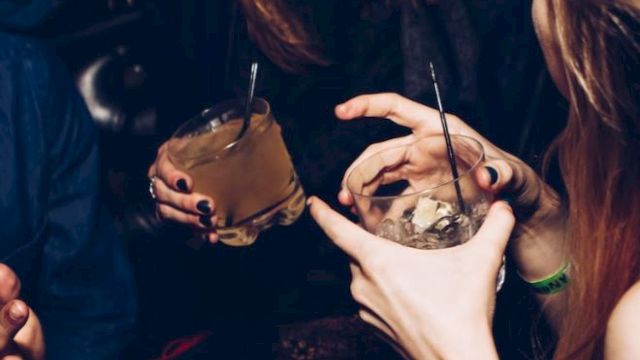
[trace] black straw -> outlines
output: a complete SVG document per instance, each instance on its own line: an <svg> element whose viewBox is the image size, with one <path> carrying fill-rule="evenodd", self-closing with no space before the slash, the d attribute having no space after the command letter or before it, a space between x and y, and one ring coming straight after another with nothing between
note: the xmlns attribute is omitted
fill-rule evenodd
<svg viewBox="0 0 640 360"><path fill-rule="evenodd" d="M446 143L448 156L452 174L454 180L454 184L460 208L463 214L466 214L466 207L462 195L460 187L455 155L451 141L450 133L449 132L445 113L443 107L436 76L435 68L432 62L429 62L430 70L433 83L437 99L441 122Z"/></svg>
<svg viewBox="0 0 640 360"><path fill-rule="evenodd" d="M248 93L245 105L245 109L243 119L243 125L241 130L239 134L236 139L238 139L243 136L243 135L250 125L252 105L253 104L255 89L258 67L258 62L254 61L251 65L250 78Z"/></svg>

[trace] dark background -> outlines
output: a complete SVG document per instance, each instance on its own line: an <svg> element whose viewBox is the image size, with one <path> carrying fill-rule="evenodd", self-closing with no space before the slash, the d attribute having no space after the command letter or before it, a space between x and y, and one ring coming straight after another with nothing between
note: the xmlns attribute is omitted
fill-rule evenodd
<svg viewBox="0 0 640 360"><path fill-rule="evenodd" d="M312 320L350 316L356 308L348 299L348 280L344 258L327 244L318 245L320 255L310 255L306 273L299 276L290 275L307 261L305 248L289 247L292 257L281 257L276 265L265 260L274 249L260 243L250 249L236 250L220 247L195 250L183 245L189 233L180 227L159 224L150 214L153 209L148 198L146 172L154 158L156 149L178 125L200 110L234 94L234 86L245 81L235 67L242 62L232 60L239 50L229 48L229 39L237 35L231 1L91 0L67 0L46 21L28 34L42 39L56 49L75 77L101 130L105 197L128 244L138 283L140 303L139 332L128 356L137 359L157 357L166 341L205 329L214 331L223 340L211 341L205 348L203 358L219 355L223 358L258 358L274 349L280 349L288 324L302 324ZM547 144L563 125L564 106L542 67L539 51L531 48L534 66L522 69L531 95L534 110L521 119L495 118L479 124L483 132L493 141L537 166ZM314 78L279 76L279 82L263 82L259 87L259 95L271 95L277 118L279 109L290 108L299 113L307 108L327 112L323 108L364 90L401 91L401 86L393 81L357 84L342 92L332 90L345 87L335 72L318 70ZM514 271L508 269L508 281L498 300L496 320L496 340L504 359L529 358L533 352L531 329L538 327L538 308L518 281ZM235 279L224 272L259 271L261 266L275 269L271 275L284 277L271 291L278 296L261 298L260 279L247 275L246 281L254 290L236 290ZM363 125L325 141L349 142L355 131L368 131L367 140L354 141L346 154L357 154L370 142L400 135L403 130L386 125L374 128ZM343 327L365 339L359 346L373 350L344 350L344 358L388 358L390 350L350 319ZM334 123L288 122L283 123L287 143L295 148L319 136ZM326 179L337 179L354 155L346 155L342 158L331 158L335 170L328 174L311 169L302 179L308 191L317 189ZM304 82L318 86L323 90L305 96L277 89ZM323 166L322 154L311 154L312 164L293 150L295 166ZM276 325L281 333L264 336L262 326ZM251 318L266 311L272 312L267 322L255 322ZM273 229L271 237L288 237L284 229ZM303 221L294 231L304 233L312 225ZM487 83L495 80L500 74L487 73L482 76ZM316 323L320 328L331 329L336 323ZM396 30L380 28L392 39ZM311 99L325 96L325 103L317 104ZM518 59L507 60L509 66L518 67ZM358 51L338 46L333 51ZM516 1L524 10L529 1ZM521 106L496 102L495 106ZM296 358L289 352L279 358ZM278 91L289 95L278 100ZM255 260L257 264L246 267L246 262ZM325 270L333 266L340 269L334 272ZM336 194L331 186L326 194ZM242 341L233 337L247 335ZM403 64L391 62L391 68ZM248 297L238 301L238 294ZM216 289L232 289L228 293Z"/></svg>

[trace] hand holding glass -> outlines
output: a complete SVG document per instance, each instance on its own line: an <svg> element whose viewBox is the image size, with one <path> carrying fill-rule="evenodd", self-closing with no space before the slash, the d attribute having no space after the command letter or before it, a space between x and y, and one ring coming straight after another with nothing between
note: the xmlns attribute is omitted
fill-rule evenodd
<svg viewBox="0 0 640 360"><path fill-rule="evenodd" d="M412 143L383 150L364 160L353 168L347 179L346 184L353 197L358 214L364 228L370 232L403 245L420 249L440 249L455 246L466 242L477 232L486 215L492 200L492 194L480 188L475 179L476 172L482 169L485 157L482 145L476 140L467 136L452 135L451 139L459 174L458 178L453 178L444 137L440 134L417 139ZM464 206L463 210L455 189L455 183L459 185ZM502 285L504 278L504 266L498 275L498 288Z"/></svg>
<svg viewBox="0 0 640 360"><path fill-rule="evenodd" d="M238 99L223 102L203 112L180 127L170 140L168 150L170 158L177 168L191 176L193 180L193 191L211 196L216 201L217 229L221 242L234 246L245 246L253 243L261 231L275 224L288 225L294 222L303 212L305 205L305 197L281 134L281 129L274 118L269 105L264 99L256 98L253 103L250 125L246 132L238 139L243 123L244 100Z"/></svg>

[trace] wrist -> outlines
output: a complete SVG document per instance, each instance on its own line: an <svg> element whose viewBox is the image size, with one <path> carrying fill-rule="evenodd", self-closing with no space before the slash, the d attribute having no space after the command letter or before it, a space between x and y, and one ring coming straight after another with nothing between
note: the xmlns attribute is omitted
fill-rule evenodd
<svg viewBox="0 0 640 360"><path fill-rule="evenodd" d="M565 244L566 224L565 217L562 211L558 209L535 221L529 222L520 226L511 244L510 250L512 257L515 261L520 275L525 279L531 280L545 278L552 274L567 263L567 254Z"/></svg>
<svg viewBox="0 0 640 360"><path fill-rule="evenodd" d="M528 285L530 289L539 294L544 295L548 295L557 293L563 290L568 285L569 281L568 273L570 265L567 261L562 267L545 278L533 279L528 279L519 274L522 280Z"/></svg>

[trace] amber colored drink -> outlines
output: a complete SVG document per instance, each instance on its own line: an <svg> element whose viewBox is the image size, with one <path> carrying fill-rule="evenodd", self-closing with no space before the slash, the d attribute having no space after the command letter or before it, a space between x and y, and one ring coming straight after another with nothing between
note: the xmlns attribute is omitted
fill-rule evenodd
<svg viewBox="0 0 640 360"><path fill-rule="evenodd" d="M211 196L215 202L218 231L222 243L234 246L251 245L256 239L259 232L275 224L288 225L294 222L304 210L305 198L281 134L281 129L271 114L268 103L256 98L249 128L241 138L237 139L243 124L241 113L242 101L234 100L219 105L186 124L176 132L169 145L170 158L176 167L190 175L193 180L193 191ZM193 122L200 125L189 126Z"/></svg>

